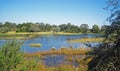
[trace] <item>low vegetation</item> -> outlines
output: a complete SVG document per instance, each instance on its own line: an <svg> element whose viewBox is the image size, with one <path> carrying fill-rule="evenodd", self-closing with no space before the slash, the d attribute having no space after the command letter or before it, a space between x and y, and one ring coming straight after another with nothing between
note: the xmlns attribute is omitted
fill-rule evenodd
<svg viewBox="0 0 120 71"><path fill-rule="evenodd" d="M51 32L17 32L11 31L7 33L1 33L0 35L0 39L24 39L22 40L34 38L41 36L48 35L77 35L82 33L68 33L62 32L58 32L54 34Z"/></svg>
<svg viewBox="0 0 120 71"><path fill-rule="evenodd" d="M97 37L99 38L87 38L75 39L67 40L67 41L72 43L81 42L83 43L88 42L102 42L106 39L105 38L101 38Z"/></svg>
<svg viewBox="0 0 120 71"><path fill-rule="evenodd" d="M29 61L25 59L24 55L20 50L21 43L16 41L10 41L8 42L2 46L0 48L0 71L34 71L36 67L35 64L35 62L33 61Z"/></svg>
<svg viewBox="0 0 120 71"><path fill-rule="evenodd" d="M91 30L87 24L81 24L79 28L79 26L71 25L70 23L66 24L58 25L60 26L47 24L41 23L27 23L19 24L7 22L3 23L0 23L0 37L12 37L10 36L16 37L14 36L20 37L21 35L24 36L28 36L28 34L17 34L19 33L13 35L13 33L8 33L9 31L22 32L32 33L33 32L48 32L52 31L56 33L60 32L71 33L91 33L89 32L96 33L104 33L106 36L105 40L114 42L112 44L108 42L104 42L97 47L91 49L79 48L81 49L66 48L62 48L58 50L57 50L54 48L49 51L32 53L24 53L20 51L20 47L22 43L15 41L10 41L0 47L0 71L120 71L120 20L119 1L117 0L108 0L108 5L107 10L110 10L111 14L112 13L110 17L106 19L108 19L110 21L111 25L109 26L105 26L105 25L101 27L101 31L99 27L100 26L94 25ZM56 67L47 67L43 64L37 61L36 57L40 57L46 55L53 55L51 54L55 54L70 55L68 56L75 55L84 55L84 57L80 59L78 58L75 59L75 61L79 63L79 67L75 67L70 65L63 65ZM78 39L68 40L68 42L91 42L101 42L105 39L103 38L85 38L81 39ZM33 46L37 46L35 47L42 46L39 44L31 44ZM70 57L71 58L64 58L67 60L72 61L74 60ZM114 36L112 35L115 34ZM30 34L29 37L31 36Z"/></svg>
<svg viewBox="0 0 120 71"><path fill-rule="evenodd" d="M86 48L82 48L78 49L68 48L62 47L61 49L57 50L53 50L41 52L31 53L25 53L25 57L32 58L33 59L37 57L40 59L45 60L46 58L46 56L51 55L51 56L54 55L52 56L57 55L65 55L64 59L70 61L75 61L80 64L79 65L78 67L74 67L73 65L63 65L65 64L53 67L47 67L43 65L45 64L43 64L39 67L37 67L43 71L87 71L87 69L88 65L87 67L88 62L92 59L89 57L90 58L86 58L86 53L90 51L91 50L87 48L86 50ZM77 58L73 60L74 55L82 55L82 57L81 58ZM66 59L66 54L68 56ZM41 68L42 66L42 70Z"/></svg>
<svg viewBox="0 0 120 71"><path fill-rule="evenodd" d="M39 43L31 43L30 46L33 47L41 47L43 45Z"/></svg>
<svg viewBox="0 0 120 71"><path fill-rule="evenodd" d="M91 48L86 48L72 49L70 48L66 49L68 48L65 49L61 48L63 49L53 50L52 49L48 51L44 51L32 53L25 53L26 56L33 56L31 55L35 56L39 55L37 56L42 55L48 55L55 54L62 55L60 54L69 55L83 55L92 50L89 49Z"/></svg>
<svg viewBox="0 0 120 71"><path fill-rule="evenodd" d="M83 63L82 64L81 62L79 67L75 67L70 65L63 65L55 67L47 67L43 64L37 61L36 62L36 57L40 57L42 56L42 52L41 54L39 53L27 54L23 55L25 54L20 51L20 47L21 43L16 41L10 41L8 42L1 47L0 48L0 71L42 71L40 70L45 71L86 71L87 69L87 64ZM66 54L69 54L73 51L72 55L73 54L77 54L76 53L77 50L67 49L63 49L63 48L59 50L61 51L65 51L61 53L64 54L62 53ZM84 53L85 55L86 51L83 51L87 49L82 50L84 49L81 50L81 52L80 49L78 50L80 53L78 54L82 54ZM70 50L71 52L66 52ZM29 58L33 57L32 58L32 59ZM43 54L44 56L44 53Z"/></svg>

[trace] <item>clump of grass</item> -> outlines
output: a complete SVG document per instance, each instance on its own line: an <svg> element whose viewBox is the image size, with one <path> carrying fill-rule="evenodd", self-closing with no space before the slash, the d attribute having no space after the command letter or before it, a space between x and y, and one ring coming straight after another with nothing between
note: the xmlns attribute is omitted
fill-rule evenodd
<svg viewBox="0 0 120 71"><path fill-rule="evenodd" d="M43 45L39 43L34 44L36 43L31 43L30 46L33 47L41 47Z"/></svg>
<svg viewBox="0 0 120 71"><path fill-rule="evenodd" d="M60 50L66 50L66 48L65 47L61 47Z"/></svg>
<svg viewBox="0 0 120 71"><path fill-rule="evenodd" d="M51 50L54 51L57 49L54 47L52 47Z"/></svg>
<svg viewBox="0 0 120 71"><path fill-rule="evenodd" d="M71 61L73 61L73 57L66 57L68 58L64 58L64 60Z"/></svg>
<svg viewBox="0 0 120 71"><path fill-rule="evenodd" d="M83 42L81 43L90 42L103 42L105 38L82 38L80 39L76 39L68 40L68 42L76 43L77 42Z"/></svg>

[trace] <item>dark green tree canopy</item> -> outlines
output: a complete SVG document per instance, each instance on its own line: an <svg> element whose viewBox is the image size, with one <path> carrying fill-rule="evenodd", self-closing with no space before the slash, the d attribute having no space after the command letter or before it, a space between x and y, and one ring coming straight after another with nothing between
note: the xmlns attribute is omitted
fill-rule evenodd
<svg viewBox="0 0 120 71"><path fill-rule="evenodd" d="M87 32L89 28L88 24L81 24L80 26L82 34L83 33L87 33Z"/></svg>
<svg viewBox="0 0 120 71"><path fill-rule="evenodd" d="M88 24L81 24L80 26L78 25L74 25L70 23L57 25L52 25L48 23L37 23L39 22L35 23L30 22L22 23L17 24L17 23L6 22L4 23L0 23L0 28L4 27L8 27L9 29L10 30L4 32L12 31L21 32L49 32L53 30L53 28L59 27L60 28L60 32L71 33L98 33L102 32L105 33L107 25L104 25L100 28L102 28L100 32L99 30L100 30L99 26L95 25L94 25L92 29L89 29L89 28ZM4 28L2 29L4 30Z"/></svg>
<svg viewBox="0 0 120 71"><path fill-rule="evenodd" d="M95 33L100 33L100 29L98 25L97 26L96 24L92 26L92 32Z"/></svg>

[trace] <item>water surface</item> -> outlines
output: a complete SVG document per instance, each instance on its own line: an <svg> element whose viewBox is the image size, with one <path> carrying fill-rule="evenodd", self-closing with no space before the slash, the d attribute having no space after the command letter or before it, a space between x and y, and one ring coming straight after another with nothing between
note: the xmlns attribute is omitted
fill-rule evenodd
<svg viewBox="0 0 120 71"><path fill-rule="evenodd" d="M57 49L60 49L62 47L66 47L68 48L72 46L74 49L82 47L88 47L83 43L70 43L66 41L69 39L78 39L86 37L102 37L102 35L98 34L80 34L76 35L46 35L35 38L24 40L17 40L23 42L22 46L21 47L21 51L26 52L31 52L46 51L51 50L52 47L53 49L53 47ZM51 55L47 55L44 60L42 59L38 59L38 61L40 61L44 63L45 65L45 66L49 67L53 67L63 65L73 65L74 67L78 67L79 65L79 63L75 62L76 57L77 58L80 59L81 57L81 55L76 55L72 56L73 60L74 61L65 60L65 58L69 58L69 56L63 55L54 55L56 56ZM38 48L33 47L29 46L31 43L38 43L42 44L42 47ZM8 40L0 40L0 46L4 44L6 44L4 43ZM95 42L90 44L93 46L94 46L100 43Z"/></svg>
<svg viewBox="0 0 120 71"><path fill-rule="evenodd" d="M44 51L52 50L50 49L53 48L53 47L57 49L60 49L61 47L65 47L69 48L71 46L74 48L84 47L88 47L83 43L70 43L66 41L69 39L78 39L86 37L101 37L101 35L99 34L80 34L76 35L46 35L35 38L24 40L18 40L20 41L24 42L23 43L21 47L21 50L25 52L31 52ZM38 43L42 44L42 47L38 48L33 47L29 46L31 43ZM0 46L6 42L6 40L0 40ZM93 46L99 43L95 42L90 44L94 45Z"/></svg>

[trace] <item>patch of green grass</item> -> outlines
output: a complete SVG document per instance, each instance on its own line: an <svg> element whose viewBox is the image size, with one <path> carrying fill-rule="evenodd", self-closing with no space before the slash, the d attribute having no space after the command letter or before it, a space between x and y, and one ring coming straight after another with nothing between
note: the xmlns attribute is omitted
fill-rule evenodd
<svg viewBox="0 0 120 71"><path fill-rule="evenodd" d="M32 43L29 45L32 47L41 47L42 45L43 44L37 43L38 44Z"/></svg>

